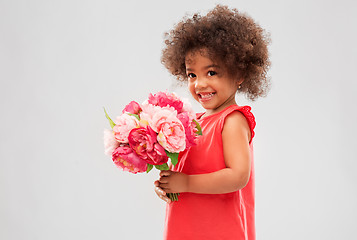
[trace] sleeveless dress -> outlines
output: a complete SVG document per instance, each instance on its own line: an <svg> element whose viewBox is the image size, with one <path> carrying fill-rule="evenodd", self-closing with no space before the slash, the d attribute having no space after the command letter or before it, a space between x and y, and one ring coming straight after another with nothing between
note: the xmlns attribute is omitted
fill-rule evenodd
<svg viewBox="0 0 357 240"><path fill-rule="evenodd" d="M224 194L210 194L180 193L178 201L167 204L166 209L164 239L169 240L198 240L202 239L207 240L229 239L242 240L255 240L255 183L252 140L254 136L255 119L249 106L243 106L231 105L220 112L200 119L203 113L197 115L198 121L202 127L203 135L197 139L197 145L184 152L179 155L179 161L176 165L173 170L191 175L209 173L217 171L226 167L223 156L222 133L225 118L231 113L235 111L239 111L244 114L248 122L251 132L251 140L249 144L251 160L251 169L249 181L245 187L237 191Z"/></svg>

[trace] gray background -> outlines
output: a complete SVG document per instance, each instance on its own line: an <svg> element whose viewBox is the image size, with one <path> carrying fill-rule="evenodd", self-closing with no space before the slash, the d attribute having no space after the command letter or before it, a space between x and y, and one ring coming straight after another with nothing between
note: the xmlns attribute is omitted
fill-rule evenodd
<svg viewBox="0 0 357 240"><path fill-rule="evenodd" d="M103 152L103 129L109 127L103 112L104 105L112 117L118 115L125 104L132 100L143 101L149 92L164 90L176 91L182 96L188 96L185 87L179 87L160 63L160 56L163 45L163 34L187 13L204 12L214 7L216 1L82 1L75 0L48 1L0 0L0 99L1 113L0 138L0 239L162 239L165 205L154 193L153 184L158 172L134 175L121 172ZM241 97L237 98L239 105L251 104L257 121L256 136L254 141L256 172L256 225L257 239L356 239L356 160L356 86L357 22L355 1L224 1L220 2L246 12L271 33L272 87L269 96L252 103ZM194 109L201 112L201 107L195 104Z"/></svg>

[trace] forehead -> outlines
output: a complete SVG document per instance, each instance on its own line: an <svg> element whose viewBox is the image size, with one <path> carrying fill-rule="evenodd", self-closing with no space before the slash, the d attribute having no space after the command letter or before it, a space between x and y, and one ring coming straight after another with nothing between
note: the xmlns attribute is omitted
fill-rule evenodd
<svg viewBox="0 0 357 240"><path fill-rule="evenodd" d="M187 66L200 65L210 65L214 64L218 65L218 63L217 62L212 60L210 55L207 49L198 49L194 50L188 51L185 57L185 64L187 69Z"/></svg>

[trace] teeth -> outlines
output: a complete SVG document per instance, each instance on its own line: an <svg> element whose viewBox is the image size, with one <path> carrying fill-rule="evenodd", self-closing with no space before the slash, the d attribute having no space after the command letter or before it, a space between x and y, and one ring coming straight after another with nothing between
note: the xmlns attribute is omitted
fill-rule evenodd
<svg viewBox="0 0 357 240"><path fill-rule="evenodd" d="M211 97L215 94L214 93L210 93L208 94L204 94L206 95L200 94L201 98L206 99Z"/></svg>

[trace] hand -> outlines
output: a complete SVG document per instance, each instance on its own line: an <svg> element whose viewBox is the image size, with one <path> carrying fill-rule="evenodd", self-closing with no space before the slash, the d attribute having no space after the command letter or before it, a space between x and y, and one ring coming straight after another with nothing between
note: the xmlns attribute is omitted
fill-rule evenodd
<svg viewBox="0 0 357 240"><path fill-rule="evenodd" d="M159 187L160 182L157 179L154 183L155 187L155 189L154 189L158 197L167 202L167 203L171 203L170 197L169 199L166 194L166 193L163 189Z"/></svg>
<svg viewBox="0 0 357 240"><path fill-rule="evenodd" d="M183 173L167 170L160 172L159 187L166 193L173 193L188 192L188 175L187 175Z"/></svg>

